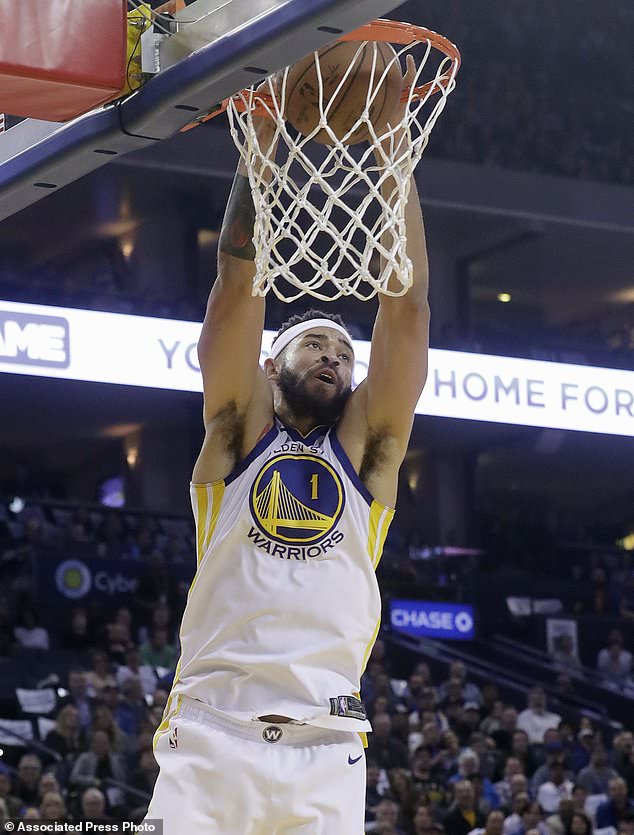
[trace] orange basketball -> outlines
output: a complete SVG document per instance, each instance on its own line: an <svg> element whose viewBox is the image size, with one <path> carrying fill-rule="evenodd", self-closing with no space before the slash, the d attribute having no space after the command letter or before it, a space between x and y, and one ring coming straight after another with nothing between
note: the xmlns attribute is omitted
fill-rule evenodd
<svg viewBox="0 0 634 835"><path fill-rule="evenodd" d="M392 46L385 42L376 42L377 54L374 78L372 72L375 43L334 42L318 52L323 88L323 100L329 126L338 138L342 139L354 126L364 112L370 82L377 86L388 64L392 63L369 109L369 118L378 134L384 130L400 99L403 81L400 64ZM288 71L285 100L285 118L300 134L309 135L319 124L319 72L313 53L293 65ZM346 140L346 144L357 144L370 138L367 124L363 123ZM329 144L332 140L323 128L312 138L319 144ZM349 67L350 71L338 92L337 88Z"/></svg>

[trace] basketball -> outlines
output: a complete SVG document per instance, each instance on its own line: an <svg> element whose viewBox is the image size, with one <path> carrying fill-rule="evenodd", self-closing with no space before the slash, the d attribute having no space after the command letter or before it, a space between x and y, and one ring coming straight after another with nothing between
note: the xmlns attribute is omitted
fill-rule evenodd
<svg viewBox="0 0 634 835"><path fill-rule="evenodd" d="M403 82L400 64L392 46L385 42L369 42L363 43L358 42L336 42L319 51L319 69L313 54L297 62L288 71L285 99L285 118L302 135L309 135L319 125L319 71L323 80L323 104L330 127L339 140L344 138L364 113L370 81L377 85L388 65L388 70L369 108L369 118L378 136L384 130L400 99ZM352 145L370 139L367 123L362 123L346 140L346 144ZM323 128L312 139L321 144L331 144L332 140L327 131ZM373 78L372 71L375 44L377 51L376 66ZM346 75L340 90L336 89Z"/></svg>

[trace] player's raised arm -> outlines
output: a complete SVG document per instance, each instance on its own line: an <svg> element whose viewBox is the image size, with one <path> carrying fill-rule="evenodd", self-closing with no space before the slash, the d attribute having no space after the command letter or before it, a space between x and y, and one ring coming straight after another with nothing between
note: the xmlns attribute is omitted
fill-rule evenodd
<svg viewBox="0 0 634 835"><path fill-rule="evenodd" d="M239 411L243 411L253 393L254 379L258 372L261 339L264 323L265 303L263 298L252 295L253 278L255 274L253 234L255 210L246 169L241 159L236 174L223 221L218 248L218 275L210 295L198 347L198 354L203 377L205 424L231 403ZM273 135L273 128L268 120L261 119L257 129L263 143Z"/></svg>
<svg viewBox="0 0 634 835"><path fill-rule="evenodd" d="M206 440L194 471L194 481L205 481L223 477L244 453L247 412L254 399L270 397L270 389L259 366L259 359L266 303L262 297L252 295L253 281L255 273L253 234L255 218L255 210L246 168L241 159L237 170L223 221L218 248L218 275L210 294L198 346L198 355L203 381ZM258 118L256 123L259 140L266 148L273 142L274 128L268 119Z"/></svg>
<svg viewBox="0 0 634 835"><path fill-rule="evenodd" d="M414 411L426 380L428 364L428 347L430 314L428 302L428 263L423 218L415 179L412 174L405 214L406 238L406 250L413 266L413 284L404 296L393 297L379 294L379 309L372 334L371 353L367 381L367 411L369 426L382 428L400 444L404 455L411 429ZM407 153L408 136L402 127L394 137L395 155ZM404 90L412 84L416 73L413 57L409 56L407 72L404 79ZM382 185L382 192L388 205L393 198L394 184L389 176ZM406 105L402 102L400 111L393 118L395 122L399 121L402 110Z"/></svg>

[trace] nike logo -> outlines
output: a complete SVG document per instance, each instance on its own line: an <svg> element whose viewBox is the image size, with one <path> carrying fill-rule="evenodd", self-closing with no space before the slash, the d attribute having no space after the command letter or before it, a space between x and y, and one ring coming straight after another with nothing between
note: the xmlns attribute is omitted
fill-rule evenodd
<svg viewBox="0 0 634 835"><path fill-rule="evenodd" d="M359 756L353 759L349 754L348 756L348 764L352 765L359 761L362 757L364 755L359 755Z"/></svg>

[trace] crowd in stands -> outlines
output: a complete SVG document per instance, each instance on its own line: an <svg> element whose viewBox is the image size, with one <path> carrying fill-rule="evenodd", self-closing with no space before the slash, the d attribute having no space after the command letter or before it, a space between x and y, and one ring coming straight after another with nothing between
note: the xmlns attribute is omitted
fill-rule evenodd
<svg viewBox="0 0 634 835"><path fill-rule="evenodd" d="M589 835L596 832L626 835L634 833L634 752L632 731L622 727L612 734L596 727L586 715L568 716L549 711L544 691L538 686L529 692L526 705L520 710L501 699L496 683L487 683L480 688L468 679L463 662L451 663L446 681L433 681L427 662L418 663L406 681L391 680L385 646L379 641L371 658L362 689L375 726L367 749L368 783L365 831L393 835L440 832L449 835L529 835Z"/></svg>
<svg viewBox="0 0 634 835"><path fill-rule="evenodd" d="M634 73L630 40L624 33L634 31L634 10L631 3L616 0L607 11L590 0L576 2L574 23L567 19L568 9L563 5L541 2L520 7L495 0L479 4L449 0L429 9L430 25L460 46L463 64L454 93L432 133L428 153L432 156L517 169L630 184L634 183L634 142L631 130ZM398 9L399 16L407 13L406 7Z"/></svg>
<svg viewBox="0 0 634 835"><path fill-rule="evenodd" d="M29 506L18 524L11 515L0 521L0 586L6 595L0 602L0 663L5 671L23 652L61 653L73 661L54 685L55 707L43 713L46 724L38 746L12 747L3 743L5 754L0 760L0 817L48 818L62 821L142 819L157 773L151 742L165 707L178 655L178 625L185 597L167 568L195 553L184 526L180 536L167 537L155 516L77 507L55 517L51 510L29 516ZM560 701L550 710L543 688L531 689L525 705L502 695L496 682L471 681L464 664L458 660L434 672L423 660L408 670L394 669L385 642L377 641L362 681L362 695L374 727L367 750L366 832L389 835L634 835L634 751L632 727L598 721L575 708L566 714ZM80 602L60 611L54 623L39 624L28 567L29 554L47 538L96 561L115 555L148 565L129 605L111 611ZM623 630L613 630L596 660L596 670L621 693L628 681L634 686L627 625L634 617L634 580L621 599ZM562 636L555 649L555 661L569 674L579 672L579 660L570 641ZM47 678L41 684L43 691L52 686Z"/></svg>

